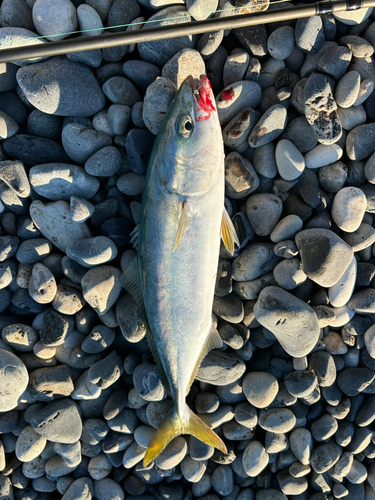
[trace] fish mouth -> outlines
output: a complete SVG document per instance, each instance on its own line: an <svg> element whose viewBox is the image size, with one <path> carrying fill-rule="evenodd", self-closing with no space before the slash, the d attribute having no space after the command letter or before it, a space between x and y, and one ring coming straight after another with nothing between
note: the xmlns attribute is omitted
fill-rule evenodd
<svg viewBox="0 0 375 500"><path fill-rule="evenodd" d="M200 78L199 87L197 88L194 80L192 76L189 76L188 79L192 89L194 97L194 105L195 117L196 121L200 121L207 120L216 109L215 104L214 106L215 101L211 85L209 80L206 75L201 75Z"/></svg>

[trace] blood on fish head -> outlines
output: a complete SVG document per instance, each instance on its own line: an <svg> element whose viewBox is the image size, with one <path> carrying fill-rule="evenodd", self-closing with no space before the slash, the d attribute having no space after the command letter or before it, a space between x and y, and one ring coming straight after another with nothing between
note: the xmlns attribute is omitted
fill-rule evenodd
<svg viewBox="0 0 375 500"><path fill-rule="evenodd" d="M212 112L216 110L214 97L209 79L204 75L200 75L200 84L197 90L194 79L190 75L189 80L192 87L193 92L195 99L195 104L194 109L195 113L195 117L197 121L207 120L211 115Z"/></svg>

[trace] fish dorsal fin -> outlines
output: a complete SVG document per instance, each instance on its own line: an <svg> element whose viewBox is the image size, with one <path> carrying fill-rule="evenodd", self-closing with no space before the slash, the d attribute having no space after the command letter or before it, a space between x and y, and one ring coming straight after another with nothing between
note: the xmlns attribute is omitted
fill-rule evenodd
<svg viewBox="0 0 375 500"><path fill-rule="evenodd" d="M120 278L120 283L132 296L136 304L139 316L144 323L146 330L146 337L152 354L154 358L160 374L162 381L164 384L168 393L170 393L170 389L168 380L156 349L151 330L150 330L147 319L144 302L141 284L138 257L136 257L128 266Z"/></svg>
<svg viewBox="0 0 375 500"><path fill-rule="evenodd" d="M226 248L232 256L234 253L234 243L240 246L239 240L234 226L232 222L226 209L223 209L223 214L221 226L221 237L223 241Z"/></svg>
<svg viewBox="0 0 375 500"><path fill-rule="evenodd" d="M207 354L211 350L215 348L220 348L223 346L223 342L218 331L217 331L213 323L211 329L211 330L204 344L192 374L187 392L188 393L197 373L198 370L203 359Z"/></svg>
<svg viewBox="0 0 375 500"><path fill-rule="evenodd" d="M138 250L139 238L139 225L137 225L134 230L130 233L131 239L131 243L136 250Z"/></svg>
<svg viewBox="0 0 375 500"><path fill-rule="evenodd" d="M188 213L188 209L186 199L182 204L180 217L176 236L175 243L173 251L175 251L180 243L188 226L189 220Z"/></svg>

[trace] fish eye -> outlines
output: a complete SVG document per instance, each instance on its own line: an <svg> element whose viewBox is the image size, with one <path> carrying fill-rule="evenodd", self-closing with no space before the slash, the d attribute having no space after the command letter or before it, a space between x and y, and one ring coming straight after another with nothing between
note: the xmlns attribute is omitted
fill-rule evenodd
<svg viewBox="0 0 375 500"><path fill-rule="evenodd" d="M177 121L176 126L177 131L180 136L187 138L192 134L194 128L194 124L192 118L189 116L183 116Z"/></svg>

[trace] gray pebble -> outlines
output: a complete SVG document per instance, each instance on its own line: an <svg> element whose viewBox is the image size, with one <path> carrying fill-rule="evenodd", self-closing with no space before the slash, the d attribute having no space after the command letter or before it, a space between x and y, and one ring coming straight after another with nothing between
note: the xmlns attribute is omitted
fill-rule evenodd
<svg viewBox="0 0 375 500"><path fill-rule="evenodd" d="M321 186L324 190L328 192L337 193L344 185L347 178L348 172L346 165L343 162L339 161L330 165L323 167L319 169L319 182Z"/></svg>
<svg viewBox="0 0 375 500"><path fill-rule="evenodd" d="M63 314L72 315L79 311L86 303L82 295L81 291L70 287L59 284L54 298L52 302L52 307L57 311Z"/></svg>
<svg viewBox="0 0 375 500"><path fill-rule="evenodd" d="M115 303L121 291L121 287L119 280L121 273L116 267L106 265L94 268L89 270L82 279L81 283L84 298L99 315L106 313Z"/></svg>
<svg viewBox="0 0 375 500"><path fill-rule="evenodd" d="M124 105L131 107L137 102L141 100L141 96L136 88L128 79L118 76L114 76L106 81L103 85L102 89L104 93L113 104L117 104Z"/></svg>
<svg viewBox="0 0 375 500"><path fill-rule="evenodd" d="M79 25L80 31L82 32L82 36L92 36L99 35L103 33L103 24L99 14L92 6L84 4L80 4L77 9L77 14Z"/></svg>
<svg viewBox="0 0 375 500"><path fill-rule="evenodd" d="M173 56L163 67L161 76L173 83L176 88L178 89L186 78L190 75L195 79L198 80L202 74L206 74L205 64L200 53L196 50L185 48Z"/></svg>
<svg viewBox="0 0 375 500"><path fill-rule="evenodd" d="M54 58L47 61L34 64L20 69L17 73L17 80L28 101L41 111L50 114L62 116L90 116L101 110L105 103L105 98L91 70L85 65L60 58ZM74 92L71 91L74 83ZM54 85L57 80L59 85Z"/></svg>
<svg viewBox="0 0 375 500"><path fill-rule="evenodd" d="M243 147L247 146L247 140L250 132L259 118L260 114L259 112L255 111L251 108L245 108L238 113L225 127L223 131L223 136L224 144L235 150L242 150Z"/></svg>
<svg viewBox="0 0 375 500"><path fill-rule="evenodd" d="M52 248L52 244L47 239L43 238L36 238L24 241L18 248L16 256L18 261L22 263L26 263L33 264L42 260L51 252Z"/></svg>
<svg viewBox="0 0 375 500"><path fill-rule="evenodd" d="M179 464L184 458L186 454L187 450L187 441L181 436L176 437L178 438L173 439L161 453L155 458L155 463L159 468L163 470L167 470L171 469Z"/></svg>
<svg viewBox="0 0 375 500"><path fill-rule="evenodd" d="M89 218L90 218L93 213L95 208L93 204L81 197L74 195L70 197L70 215L73 222L83 222Z"/></svg>
<svg viewBox="0 0 375 500"><path fill-rule="evenodd" d="M338 445L330 441L329 443L321 445L315 448L311 456L311 465L315 472L321 474L325 472L329 469L336 464L340 457L342 452L342 448Z"/></svg>
<svg viewBox="0 0 375 500"><path fill-rule="evenodd" d="M374 140L375 132L375 125L372 123L368 123L363 125L358 126L351 130L348 135L346 141L346 150L348 157L352 160L362 160L366 158L372 154L375 150L375 144Z"/></svg>
<svg viewBox="0 0 375 500"><path fill-rule="evenodd" d="M336 368L335 364L334 359L330 354L324 351L318 351L313 353L310 357L309 362L309 370L316 374L318 379L318 383L320 387L328 387L332 385L335 381L336 377Z"/></svg>
<svg viewBox="0 0 375 500"><path fill-rule="evenodd" d="M4 342L15 349L16 351L23 352L32 352L34 346L38 339L38 334L35 329L30 326L18 323L17 323L4 327L1 333L1 336Z"/></svg>
<svg viewBox="0 0 375 500"><path fill-rule="evenodd" d="M335 99L338 105L344 108L348 108L354 104L358 96L360 89L360 85L361 81L359 73L355 71L349 71L340 79L336 87L335 92Z"/></svg>
<svg viewBox="0 0 375 500"><path fill-rule="evenodd" d="M318 70L323 72L332 76L337 80L344 76L345 72L349 65L352 57L352 51L347 47L337 46L323 52L318 61Z"/></svg>
<svg viewBox="0 0 375 500"><path fill-rule="evenodd" d="M261 99L261 89L258 83L244 80L235 83L227 87L219 93L216 99L216 103L219 119L222 126L224 126L242 110L247 107L254 109L257 107Z"/></svg>
<svg viewBox="0 0 375 500"><path fill-rule="evenodd" d="M51 303L55 296L57 291L57 287L55 279L52 273L46 266L41 263L35 263L33 267L32 272L30 278L29 285L28 289L31 296L35 301L41 304Z"/></svg>
<svg viewBox="0 0 375 500"><path fill-rule="evenodd" d="M168 109L177 91L177 88L175 84L166 78L160 77L155 80L147 89L143 105L142 114L143 120L149 130L155 135L159 132L161 124Z"/></svg>
<svg viewBox="0 0 375 500"><path fill-rule="evenodd" d="M262 444L258 441L251 441L247 446L244 451L242 461L243 467L247 475L251 477L256 477L261 471L267 467L269 460L269 456Z"/></svg>
<svg viewBox="0 0 375 500"><path fill-rule="evenodd" d="M236 152L233 152L225 157L225 170L226 192L228 197L234 199L242 198L255 190L259 185L259 179L250 161L249 161Z"/></svg>
<svg viewBox="0 0 375 500"><path fill-rule="evenodd" d="M112 260L117 257L117 248L111 239L105 236L98 236L96 237L76 241L69 245L66 250L68 256L84 267L88 268L103 264Z"/></svg>
<svg viewBox="0 0 375 500"><path fill-rule="evenodd" d="M235 355L218 351L212 351L203 359L196 376L197 379L203 381L219 386L229 384L239 379L245 373L245 363ZM208 415L213 415L213 413L209 413Z"/></svg>
<svg viewBox="0 0 375 500"><path fill-rule="evenodd" d="M268 39L267 44L268 52L274 59L279 60L284 60L288 58L291 54L295 46L295 42L294 29L289 26L282 26L271 33Z"/></svg>
<svg viewBox="0 0 375 500"><path fill-rule="evenodd" d="M301 50L306 53L313 53L318 51L322 47L325 40L322 21L320 16L311 16L313 17L298 19L295 28L295 38L297 47Z"/></svg>
<svg viewBox="0 0 375 500"><path fill-rule="evenodd" d="M337 111L341 123L344 130L348 130L349 131L356 127L365 123L366 121L366 113L362 105L354 106L348 108L341 108L339 105Z"/></svg>
<svg viewBox="0 0 375 500"><path fill-rule="evenodd" d="M120 168L122 164L122 157L120 151L116 147L112 146L106 146L95 153L86 161L84 167L86 172L91 175L96 176L100 176L109 177L115 174Z"/></svg>
<svg viewBox="0 0 375 500"><path fill-rule="evenodd" d="M110 127L114 134L119 135L124 134L129 124L131 115L131 111L130 107L125 105L119 104L113 104L109 107L107 116L108 118L108 122Z"/></svg>
<svg viewBox="0 0 375 500"><path fill-rule="evenodd" d="M311 430L313 437L316 441L325 441L329 439L337 431L338 425L337 420L330 415L329 414L325 414L314 422L312 423Z"/></svg>
<svg viewBox="0 0 375 500"><path fill-rule="evenodd" d="M250 133L248 141L250 146L255 148L258 147L263 146L277 138L285 128L287 123L287 112L284 106L279 104L275 104L268 109L261 117Z"/></svg>
<svg viewBox="0 0 375 500"><path fill-rule="evenodd" d="M94 487L91 478L86 477L82 477L75 480L69 487L61 499L66 500L84 500L91 499L94 492Z"/></svg>
<svg viewBox="0 0 375 500"><path fill-rule="evenodd" d="M107 357L97 362L90 367L88 377L91 382L96 385L102 389L105 389L110 386L122 375L123 369L122 361L121 357L117 355L116 351L112 351Z"/></svg>
<svg viewBox="0 0 375 500"><path fill-rule="evenodd" d="M87 128L83 125L78 123L70 123L63 128L62 137L62 142L66 152L72 160L78 163L83 164L95 153L101 149L112 144L111 137L106 133ZM89 199L92 196L88 196Z"/></svg>
<svg viewBox="0 0 375 500"><path fill-rule="evenodd" d="M255 169L257 173L267 178L272 178L276 177L277 173L277 166L275 158L275 145L271 142L254 150L253 163Z"/></svg>
<svg viewBox="0 0 375 500"><path fill-rule="evenodd" d="M255 372L247 373L243 381L243 390L244 394L250 403L257 408L264 408L269 406L275 398L279 388L278 382L272 374L265 372Z"/></svg>
<svg viewBox="0 0 375 500"><path fill-rule="evenodd" d="M261 193L257 194L254 194L249 197L246 203L246 214L255 233L260 236L266 236L272 233L279 220L283 206L281 199L277 196L270 193Z"/></svg>
<svg viewBox="0 0 375 500"><path fill-rule="evenodd" d="M47 40L52 41L58 41L67 37L69 33L76 30L78 26L78 21L76 9L71 1L67 0L63 0L60 2L57 0L53 0L49 2L46 0L37 0L33 6L32 15L34 24L39 34L46 36Z"/></svg>
<svg viewBox="0 0 375 500"><path fill-rule="evenodd" d="M250 61L250 57L247 52L239 52L231 55L226 59L223 70L223 80L224 88L236 82L244 79Z"/></svg>

